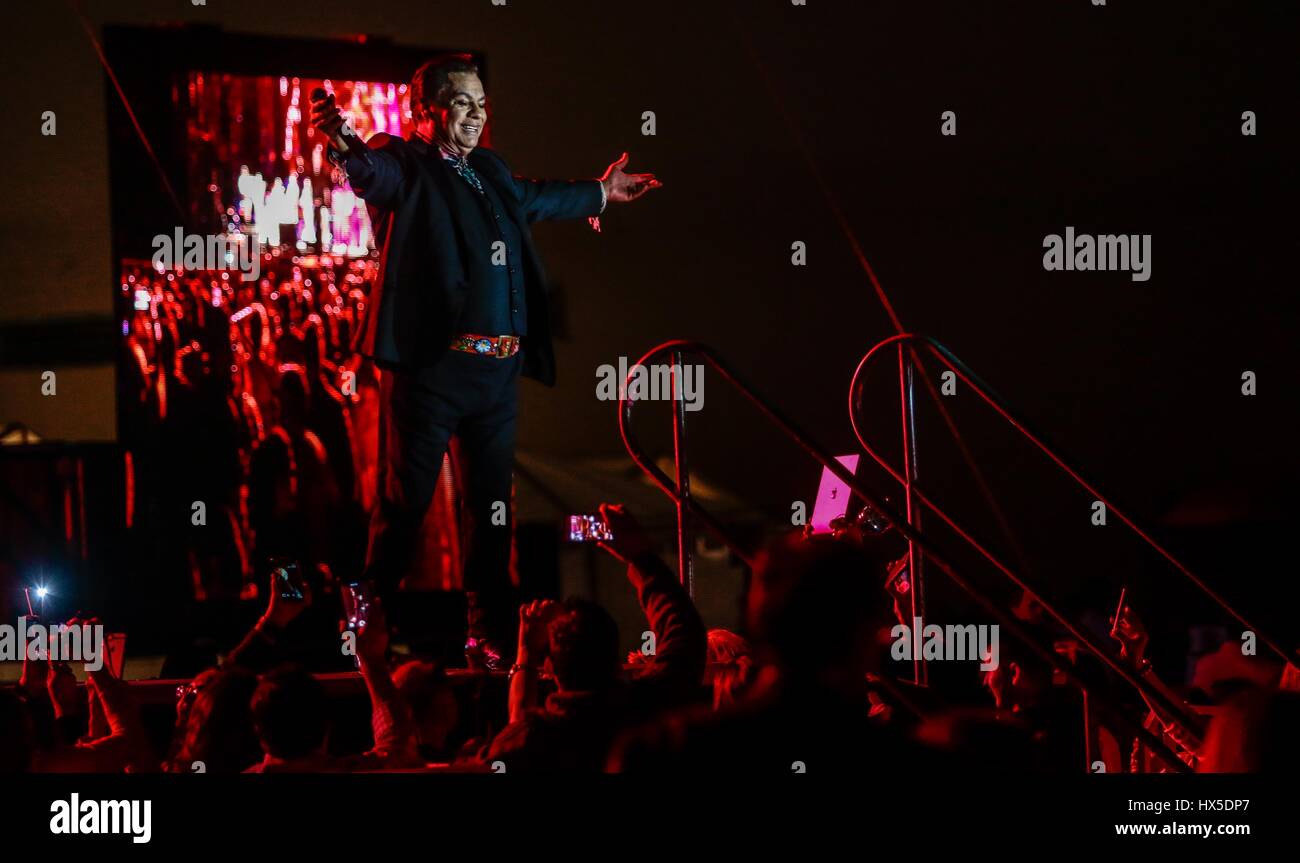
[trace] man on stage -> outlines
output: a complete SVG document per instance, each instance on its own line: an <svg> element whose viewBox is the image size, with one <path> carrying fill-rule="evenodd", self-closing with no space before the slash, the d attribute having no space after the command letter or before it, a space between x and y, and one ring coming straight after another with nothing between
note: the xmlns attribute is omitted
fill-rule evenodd
<svg viewBox="0 0 1300 863"><path fill-rule="evenodd" d="M519 374L553 385L555 372L545 275L528 227L533 221L598 216L609 202L628 202L661 185L652 174L625 174L626 153L596 181L537 181L513 177L501 156L478 145L488 119L487 100L476 68L467 55L443 55L424 64L413 76L409 97L415 132L406 140L382 134L372 136L365 151L348 146L343 118L331 95L312 102L312 123L331 140L331 158L344 167L353 190L379 213L374 234L382 244L381 268L356 349L382 367L379 503L372 517L365 575L383 593L394 589L412 560L450 438L458 435L471 533L464 576L469 608L468 658L491 668L502 665L517 621L509 574L512 529L510 513Z"/></svg>

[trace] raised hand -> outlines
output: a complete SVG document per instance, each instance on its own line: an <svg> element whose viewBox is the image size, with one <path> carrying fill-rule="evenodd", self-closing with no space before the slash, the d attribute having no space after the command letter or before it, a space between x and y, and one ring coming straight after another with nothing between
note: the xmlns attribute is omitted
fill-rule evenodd
<svg viewBox="0 0 1300 863"><path fill-rule="evenodd" d="M322 133L334 144L335 148L341 151L346 151L346 145L338 135L345 123L345 119L337 105L333 94L328 94L324 100L311 100L310 118L313 126Z"/></svg>
<svg viewBox="0 0 1300 863"><path fill-rule="evenodd" d="M548 627L560 606L552 600L535 600L520 606L520 623L519 627L516 662L521 665L537 665L545 655L548 643Z"/></svg>
<svg viewBox="0 0 1300 863"><path fill-rule="evenodd" d="M389 631L381 601L377 596L371 601L366 623L358 631L356 644L358 656L365 662L379 665L386 661L390 638Z"/></svg>
<svg viewBox="0 0 1300 863"><path fill-rule="evenodd" d="M1135 611L1125 603L1117 619L1111 618L1111 636L1121 643L1123 657L1136 665L1141 665L1149 640L1149 634Z"/></svg>
<svg viewBox="0 0 1300 863"><path fill-rule="evenodd" d="M284 628L310 605L312 600L312 594L310 586L305 577L300 577L299 582L304 599L300 600L282 597L278 576L273 572L270 577L270 590L268 607L262 619L280 629Z"/></svg>
<svg viewBox="0 0 1300 863"><path fill-rule="evenodd" d="M609 166L600 180L605 190L608 202L627 202L637 199L652 189L660 188L663 184L651 173L630 174L623 171L629 161L629 155L625 152L621 157Z"/></svg>
<svg viewBox="0 0 1300 863"><path fill-rule="evenodd" d="M645 534L638 522L626 511L623 505L601 504L599 510L613 536L612 540L599 543L600 547L606 550L624 562L629 563L644 552L654 552L653 544Z"/></svg>

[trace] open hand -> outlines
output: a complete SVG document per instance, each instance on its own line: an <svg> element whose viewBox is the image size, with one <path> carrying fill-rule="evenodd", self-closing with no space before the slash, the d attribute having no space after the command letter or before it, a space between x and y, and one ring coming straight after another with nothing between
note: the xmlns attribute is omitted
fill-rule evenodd
<svg viewBox="0 0 1300 863"><path fill-rule="evenodd" d="M544 656L547 650L549 625L561 606L551 600L535 600L520 606L520 623L519 627L516 662L521 665L536 665Z"/></svg>
<svg viewBox="0 0 1300 863"><path fill-rule="evenodd" d="M623 169L628 165L629 157L626 151L621 157L609 166L600 180L605 190L608 202L627 202L637 199L650 190L661 187L662 183L651 173L633 174L625 173Z"/></svg>
<svg viewBox="0 0 1300 863"><path fill-rule="evenodd" d="M601 504L599 510L614 539L599 543L600 547L606 550L624 562L629 563L641 554L654 551L653 545L636 520L627 512L622 504Z"/></svg>

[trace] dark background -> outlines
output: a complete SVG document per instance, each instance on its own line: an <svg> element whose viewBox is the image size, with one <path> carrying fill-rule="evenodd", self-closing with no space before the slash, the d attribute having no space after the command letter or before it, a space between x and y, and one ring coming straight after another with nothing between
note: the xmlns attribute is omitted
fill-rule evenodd
<svg viewBox="0 0 1300 863"><path fill-rule="evenodd" d="M1295 11L1280 3L1054 3L694 2L395 2L348 4L162 1L82 4L91 25L210 23L227 31L300 38L387 37L398 44L482 51L490 65L493 143L521 174L592 177L623 150L666 185L641 202L607 211L601 235L577 225L544 225L536 231L564 306L558 389L525 385L520 451L547 463L573 466L622 453L612 404L595 399L595 369L670 338L695 338L715 346L745 377L837 453L855 450L845 407L849 379L861 354L893 330L832 212L826 189L869 258L905 326L943 340L1141 521L1154 524L1211 581L1283 630L1294 634L1295 566L1286 550L1295 516L1297 364L1294 360ZM71 5L60 2L7 10L0 63L9 141L0 251L9 269L0 296L0 425L21 419L49 439L112 439L111 335L102 357L85 346L113 330L105 78ZM1027 446L961 393L949 405L1021 536L1038 582L1057 595L1104 608L1124 580L1145 609L1174 601L1185 621L1217 618L1168 589L1175 579L1111 526L1091 526L1091 496L1058 479ZM771 433L710 376L693 443L699 476L752 502L778 524L796 499L811 500L820 468ZM1042 238L1069 225L1081 233L1152 233L1152 279L1134 283L1126 273L1044 272ZM923 485L1005 549L935 415L921 411ZM880 439L896 438L898 424L888 389L878 389L870 421ZM39 397L40 369L64 369L57 400ZM57 111L59 135L40 136L41 111ZM791 267L790 244L808 243L808 267ZM939 135L942 111L957 112L958 136ZM1257 373L1259 395L1240 394L1242 371ZM1258 135L1240 135L1243 110L1257 113ZM645 110L657 113L657 136L639 134Z"/></svg>

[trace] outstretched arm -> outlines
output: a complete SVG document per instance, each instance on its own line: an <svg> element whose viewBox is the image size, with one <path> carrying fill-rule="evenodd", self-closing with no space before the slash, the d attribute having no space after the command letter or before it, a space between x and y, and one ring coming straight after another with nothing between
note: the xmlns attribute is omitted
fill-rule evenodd
<svg viewBox="0 0 1300 863"><path fill-rule="evenodd" d="M653 174L627 174L623 170L630 158L625 152L620 158L610 165L600 179L593 181L564 181L534 180L518 177L513 178L515 193L530 222L552 219L565 219L596 216L603 212L608 203L629 202L662 185Z"/></svg>
<svg viewBox="0 0 1300 863"><path fill-rule="evenodd" d="M1133 609L1126 604L1121 607L1118 618L1111 620L1112 627L1111 636L1121 644L1121 657L1158 692L1171 703L1180 704L1184 700L1171 689L1156 675L1146 654L1149 639L1149 635L1144 625ZM1202 745L1195 729L1186 729L1163 708L1142 691L1141 696L1150 710L1150 717L1158 721L1161 729L1186 752L1194 752Z"/></svg>
<svg viewBox="0 0 1300 863"><path fill-rule="evenodd" d="M602 504L600 509L615 539L600 544L604 548L629 565L628 576L636 590L640 604L655 638L654 658L641 678L652 678L670 687L684 691L702 683L707 657L707 633L698 611L674 572L660 559L634 519L620 506Z"/></svg>
<svg viewBox="0 0 1300 863"><path fill-rule="evenodd" d="M269 579L269 597L267 610L244 638L224 659L223 666L239 666L255 673L263 671L276 664L281 658L280 640L285 629L303 610L311 604L312 593L309 585L304 578L301 584L303 599L297 600L281 596L281 587L274 572Z"/></svg>
<svg viewBox="0 0 1300 863"><path fill-rule="evenodd" d="M521 177L512 177L514 192L530 223L545 220L560 220L596 216L604 210L604 199L600 182L595 180L562 181L550 180L534 180Z"/></svg>
<svg viewBox="0 0 1300 863"><path fill-rule="evenodd" d="M370 608L369 620L357 635L357 655L360 661L360 670L371 701L374 747L368 755L380 761L417 761L415 726L412 711L402 698L391 675L388 665L389 634L381 603L376 599Z"/></svg>
<svg viewBox="0 0 1300 863"><path fill-rule="evenodd" d="M78 750L96 759L99 764L109 763L118 769L125 767L137 770L158 768L156 758L150 750L139 714L127 684L113 677L106 668L87 673L87 686L99 702L109 729L108 735L78 744Z"/></svg>
<svg viewBox="0 0 1300 863"><path fill-rule="evenodd" d="M519 607L520 622L515 666L511 670L508 698L509 723L521 721L529 709L536 706L538 698L537 676L547 648L548 626L560 606L551 600L535 600Z"/></svg>

